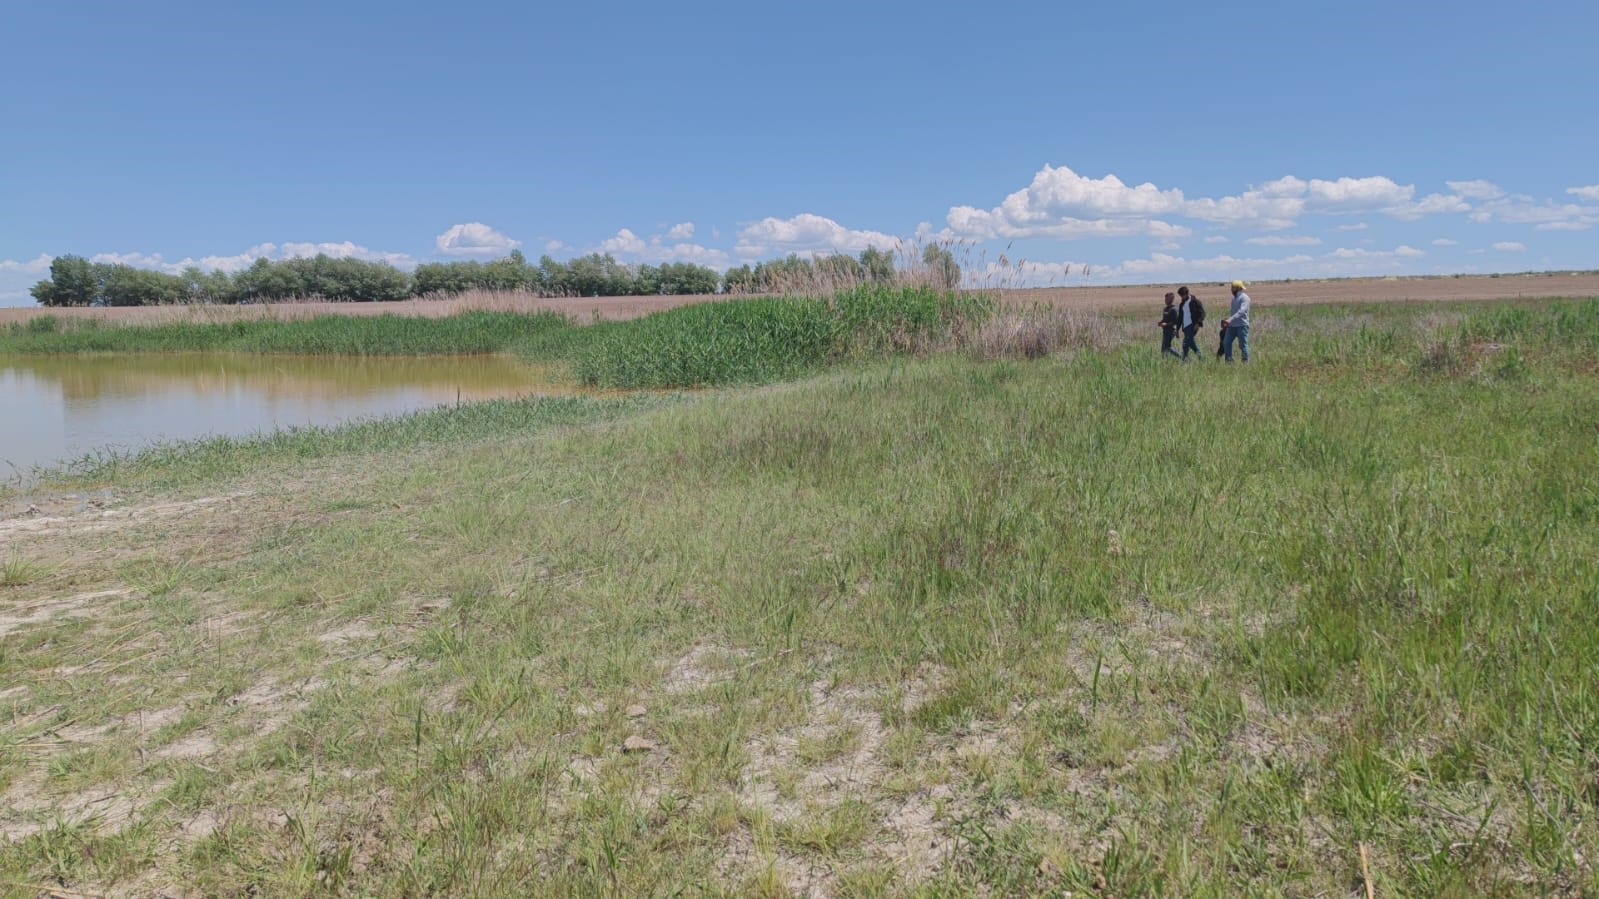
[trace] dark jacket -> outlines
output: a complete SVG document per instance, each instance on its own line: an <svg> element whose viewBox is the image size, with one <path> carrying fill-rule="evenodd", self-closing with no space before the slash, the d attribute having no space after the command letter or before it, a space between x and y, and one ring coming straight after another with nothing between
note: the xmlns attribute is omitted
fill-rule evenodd
<svg viewBox="0 0 1599 899"><path fill-rule="evenodd" d="M1164 307L1162 316L1159 323L1163 330L1173 331L1179 328L1181 320L1177 305L1173 304Z"/></svg>
<svg viewBox="0 0 1599 899"><path fill-rule="evenodd" d="M1202 327L1205 320L1205 310L1203 304L1197 296L1191 295L1188 300L1183 302L1191 305L1191 310L1190 315L1193 325L1197 327ZM1180 310L1177 315L1177 321L1180 327L1182 319L1182 314ZM1176 308L1181 309L1182 303Z"/></svg>

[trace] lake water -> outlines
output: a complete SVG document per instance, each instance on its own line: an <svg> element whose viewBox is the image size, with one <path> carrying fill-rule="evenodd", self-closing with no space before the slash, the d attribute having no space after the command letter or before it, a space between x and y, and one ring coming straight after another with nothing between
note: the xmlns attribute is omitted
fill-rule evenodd
<svg viewBox="0 0 1599 899"><path fill-rule="evenodd" d="M134 449L158 441L216 435L240 435L297 425L328 424L480 399L574 392L541 379L539 370L499 356L368 358L193 353L0 358L0 481L26 484L34 468L68 461L105 448Z"/></svg>

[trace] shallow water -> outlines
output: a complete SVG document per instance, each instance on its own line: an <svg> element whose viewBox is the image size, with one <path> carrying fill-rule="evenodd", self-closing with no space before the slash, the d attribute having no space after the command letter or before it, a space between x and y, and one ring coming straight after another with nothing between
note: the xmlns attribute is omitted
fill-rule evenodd
<svg viewBox="0 0 1599 899"><path fill-rule="evenodd" d="M323 425L481 399L575 392L573 388L549 382L540 370L502 357L335 357L194 353L0 358L0 481L26 485L37 467L58 465L106 449L131 450L159 441L215 435L234 436L298 425Z"/></svg>

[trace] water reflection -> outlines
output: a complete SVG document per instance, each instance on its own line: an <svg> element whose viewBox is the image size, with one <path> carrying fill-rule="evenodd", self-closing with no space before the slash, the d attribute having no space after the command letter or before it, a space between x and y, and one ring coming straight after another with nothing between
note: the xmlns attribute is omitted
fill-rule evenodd
<svg viewBox="0 0 1599 899"><path fill-rule="evenodd" d="M0 480L23 480L34 467L76 458L102 448L130 449L161 439L179 439L219 434L237 435L295 425L326 424L453 403L492 398L573 392L572 388L551 383L540 370L500 357L414 357L340 358L197 353L105 355L66 357L15 357L0 359Z"/></svg>

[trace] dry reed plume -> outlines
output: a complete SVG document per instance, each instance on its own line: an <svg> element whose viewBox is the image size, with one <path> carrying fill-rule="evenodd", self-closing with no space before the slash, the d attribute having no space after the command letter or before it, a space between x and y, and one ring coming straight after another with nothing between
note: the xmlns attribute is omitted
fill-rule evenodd
<svg viewBox="0 0 1599 899"><path fill-rule="evenodd" d="M1036 306L1026 309L1001 309L964 335L960 345L978 359L1014 358L1037 359L1068 349L1104 350L1119 341L1117 331L1106 318L1098 314L1045 306Z"/></svg>

